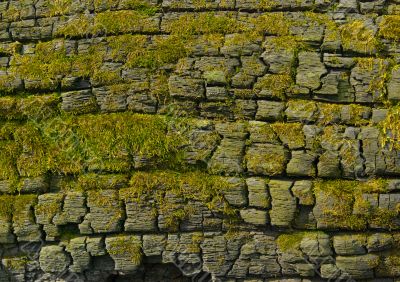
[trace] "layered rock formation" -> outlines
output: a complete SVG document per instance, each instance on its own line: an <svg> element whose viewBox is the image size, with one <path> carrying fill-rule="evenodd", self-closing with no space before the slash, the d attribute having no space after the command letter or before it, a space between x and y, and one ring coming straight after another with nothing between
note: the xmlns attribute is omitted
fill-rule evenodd
<svg viewBox="0 0 400 282"><path fill-rule="evenodd" d="M398 281L400 274L400 106L400 0L288 0L56 0L8 0L0 3L0 281L340 281Z"/></svg>

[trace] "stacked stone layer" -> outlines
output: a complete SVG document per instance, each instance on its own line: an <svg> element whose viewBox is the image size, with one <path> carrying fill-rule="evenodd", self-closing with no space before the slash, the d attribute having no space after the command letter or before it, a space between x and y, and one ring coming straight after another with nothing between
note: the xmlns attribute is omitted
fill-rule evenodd
<svg viewBox="0 0 400 282"><path fill-rule="evenodd" d="M0 281L386 281L398 281L400 277L400 109L400 0L303 0L184 0L26 0L7 0L0 4Z"/></svg>

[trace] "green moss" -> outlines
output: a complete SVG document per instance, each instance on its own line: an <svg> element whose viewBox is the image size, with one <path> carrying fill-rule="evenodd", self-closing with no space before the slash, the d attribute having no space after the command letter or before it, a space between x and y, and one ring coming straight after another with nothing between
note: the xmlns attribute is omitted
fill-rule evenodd
<svg viewBox="0 0 400 282"><path fill-rule="evenodd" d="M181 36L185 39L194 35L205 34L222 34L233 33L237 32L243 28L234 17L234 14L227 13L225 14L218 14L214 12L206 12L202 13L190 13L182 15L176 20L171 21L166 27L167 31L173 34Z"/></svg>
<svg viewBox="0 0 400 282"><path fill-rule="evenodd" d="M179 36L154 37L154 42L149 44L147 36L139 35L124 35L122 36L109 38L110 47L112 48L112 56L115 61L126 60L126 66L130 68L139 67L143 67L151 69L157 69L164 65L171 63L176 63L181 58L185 57L187 54L186 48L183 40Z"/></svg>
<svg viewBox="0 0 400 282"><path fill-rule="evenodd" d="M263 77L259 79L255 85L255 90L261 91L264 90L268 90L274 98L275 97L284 100L286 97L286 93L290 92L291 87L295 84L294 83L290 74L271 74Z"/></svg>
<svg viewBox="0 0 400 282"><path fill-rule="evenodd" d="M399 150L400 148L400 106L398 105L390 108L388 114L384 120L379 123L379 126L381 130L380 140L382 147L387 147L391 150Z"/></svg>
<svg viewBox="0 0 400 282"><path fill-rule="evenodd" d="M89 173L78 176L76 185L75 189L82 190L99 190L112 189L116 189L127 186L129 179L127 175L119 174L112 174L102 175L95 173Z"/></svg>
<svg viewBox="0 0 400 282"><path fill-rule="evenodd" d="M386 84L389 80L391 71L394 66L394 61L390 59L370 58L357 58L357 65L362 71L369 72L373 73L373 77L369 83L368 92L378 93L380 95L379 98L380 100L384 100L386 95Z"/></svg>
<svg viewBox="0 0 400 282"><path fill-rule="evenodd" d="M10 271L25 271L25 267L29 261L28 257L24 256L19 256L21 257L5 258L2 261L2 262L5 268Z"/></svg>
<svg viewBox="0 0 400 282"><path fill-rule="evenodd" d="M268 11L274 8L280 4L279 1L275 0L260 0L258 4L258 8L263 10L267 10Z"/></svg>
<svg viewBox="0 0 400 282"><path fill-rule="evenodd" d="M318 231L306 231L302 232L296 232L288 234L283 234L279 235L276 241L278 247L281 252L300 251L300 245L302 240L306 238L309 239L317 239L319 234L320 235L325 233L323 233Z"/></svg>
<svg viewBox="0 0 400 282"><path fill-rule="evenodd" d="M59 111L58 106L60 99L56 93L51 95L45 95L39 96L33 95L26 97L0 97L0 117L7 120L19 120L30 119L39 120L54 117Z"/></svg>
<svg viewBox="0 0 400 282"><path fill-rule="evenodd" d="M49 11L48 12L48 16L52 17L55 16L65 15L69 13L71 10L72 0L48 0L44 2L47 6Z"/></svg>
<svg viewBox="0 0 400 282"><path fill-rule="evenodd" d="M116 172L129 171L135 165L135 160L144 159L151 162L153 166L164 166L169 167L180 166L183 155L180 147L187 141L177 127L173 132L167 118L159 116L140 115L128 113L120 113L116 114L90 115L76 117L72 116L59 117L39 122L31 121L23 125L9 124L2 127L4 141L0 139L0 179L16 179L20 175L32 177L42 175L48 172L67 174L75 174L89 169ZM180 121L175 121L173 125L179 127ZM182 131L185 126L182 122Z"/></svg>
<svg viewBox="0 0 400 282"><path fill-rule="evenodd" d="M284 13L280 12L272 13L263 14L260 16L250 20L250 22L255 26L252 32L257 34L262 35L268 34L269 35L286 36L291 35L290 28L296 23L292 20L287 18Z"/></svg>
<svg viewBox="0 0 400 282"><path fill-rule="evenodd" d="M86 35L113 34L126 33L134 31L139 32L158 32L158 25L154 18L154 17L159 8L145 5L139 5L132 10L106 11L97 14L93 17L83 14L67 22L56 31L56 35L68 37L81 37Z"/></svg>
<svg viewBox="0 0 400 282"><path fill-rule="evenodd" d="M122 256L125 258L129 259L132 263L136 265L140 265L143 257L142 250L141 242L137 238L133 236L126 236L120 235L122 236L109 237L110 240L107 246L107 250L110 255L118 257L118 256Z"/></svg>
<svg viewBox="0 0 400 282"><path fill-rule="evenodd" d="M400 15L383 15L382 20L379 24L379 30L378 35L386 39L397 41L399 41L400 39Z"/></svg>
<svg viewBox="0 0 400 282"><path fill-rule="evenodd" d="M371 29L366 26L363 21L359 20L355 20L340 26L340 32L342 44L345 50L353 50L357 52L363 53L367 53L369 54L374 53L380 49L380 42L375 36L375 32Z"/></svg>
<svg viewBox="0 0 400 282"><path fill-rule="evenodd" d="M364 194L370 194L387 193L387 181L382 179L373 179L365 182L360 181L340 180L318 181L314 182L314 190L317 200L323 207L324 223L337 228L343 228L353 230L363 230L367 228L367 224L374 224L381 227L390 229L394 227L393 220L398 214L398 210L389 210L371 206L362 196Z"/></svg>
<svg viewBox="0 0 400 282"><path fill-rule="evenodd" d="M320 116L319 122L323 124L324 125L329 125L337 123L340 119L341 112L342 108L342 105L337 104L319 103L318 107L320 111L319 117Z"/></svg>
<svg viewBox="0 0 400 282"><path fill-rule="evenodd" d="M7 221L11 221L12 217L13 209L13 204L14 196L8 195L1 195L0 198L0 218Z"/></svg>
<svg viewBox="0 0 400 282"><path fill-rule="evenodd" d="M11 73L23 79L34 80L40 81L40 85L43 87L48 87L53 88L60 83L62 78L71 72L71 60L72 58L67 55L64 43L62 40L55 40L50 42L38 43L36 46L34 55L21 55L17 53L14 53L14 63L10 68Z"/></svg>
<svg viewBox="0 0 400 282"><path fill-rule="evenodd" d="M305 146L305 143L303 129L303 125L300 123L273 123L271 125L273 129L283 143L287 145L291 148L300 148Z"/></svg>
<svg viewBox="0 0 400 282"><path fill-rule="evenodd" d="M237 212L227 202L224 198L224 192L228 190L230 186L223 177L209 175L203 172L198 171L182 173L171 171L156 171L152 172L136 172L132 177L130 184L131 188L128 188L120 190L120 197L126 201L135 201L142 204L147 204L153 202L156 209L165 216L165 220L168 227L174 230L178 228L180 222L195 212L189 202L194 201L198 201L204 204L211 210L215 212L224 214L228 218L234 216ZM183 200L185 204L170 202L165 194L172 195Z"/></svg>

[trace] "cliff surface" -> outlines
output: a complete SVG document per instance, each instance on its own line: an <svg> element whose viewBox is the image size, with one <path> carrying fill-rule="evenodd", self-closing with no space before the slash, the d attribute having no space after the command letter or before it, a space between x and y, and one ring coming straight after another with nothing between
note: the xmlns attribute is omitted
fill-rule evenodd
<svg viewBox="0 0 400 282"><path fill-rule="evenodd" d="M48 0L2 0L0 8L0 281L345 281L400 281L400 105L400 0Z"/></svg>

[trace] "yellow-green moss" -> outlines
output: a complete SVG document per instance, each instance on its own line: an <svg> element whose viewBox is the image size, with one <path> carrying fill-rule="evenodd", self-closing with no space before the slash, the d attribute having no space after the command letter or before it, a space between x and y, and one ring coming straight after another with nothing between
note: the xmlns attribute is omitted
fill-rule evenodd
<svg viewBox="0 0 400 282"><path fill-rule="evenodd" d="M317 202L319 202L323 208L324 222L330 226L354 230L363 230L367 228L367 223L376 225L385 228L390 228L394 227L393 220L398 214L398 210L389 210L371 206L362 196L362 194L370 194L374 195L387 192L387 181L383 179L375 179L364 182L362 181L340 180L318 181L314 182L314 193L317 198ZM334 202L333 206L323 203L329 203Z"/></svg>
<svg viewBox="0 0 400 282"><path fill-rule="evenodd" d="M82 190L98 190L113 189L117 189L123 187L127 185L129 181L129 176L122 174L111 174L103 175L96 173L88 173L79 176L77 180L75 189Z"/></svg>
<svg viewBox="0 0 400 282"><path fill-rule="evenodd" d="M120 235L122 236L111 237L109 242L107 245L107 249L108 253L112 256L122 256L125 258L129 259L132 263L136 265L140 265L143 257L142 250L141 242L137 238L133 236L128 236Z"/></svg>
<svg viewBox="0 0 400 282"><path fill-rule="evenodd" d="M154 16L158 9L153 7L144 7L131 10L105 11L97 14L93 17L82 13L80 16L68 21L57 30L55 34L67 37L80 37L88 35L94 36L101 34L113 34L126 33L134 31L139 32L158 32L158 20L154 18Z"/></svg>
<svg viewBox="0 0 400 282"><path fill-rule="evenodd" d="M380 41L375 36L375 32L367 27L363 21L359 20L355 20L340 26L340 32L342 44L345 50L353 50L357 52L370 54L379 51L380 45Z"/></svg>
<svg viewBox="0 0 400 282"><path fill-rule="evenodd" d="M167 31L180 36L184 37L201 34L222 34L233 33L237 32L242 29L241 24L234 18L234 14L229 13L223 14L218 14L214 12L205 12L203 13L190 13L182 15L176 20L171 21L166 27Z"/></svg>
<svg viewBox="0 0 400 282"><path fill-rule="evenodd" d="M9 221L12 219L13 208L13 204L14 196L8 195L1 195L0 198L0 218L4 220Z"/></svg>
<svg viewBox="0 0 400 282"><path fill-rule="evenodd" d="M120 195L123 200L136 201L142 204L148 204L153 200L154 206L158 211L164 215L167 226L173 229L178 228L180 222L195 212L189 202L192 201L198 201L206 205L209 209L223 214L230 217L236 214L235 210L226 201L223 195L230 187L223 177L209 175L203 172L197 171L182 173L174 171L156 171L152 172L137 172L133 174L130 184L130 188L120 190ZM167 194L173 195L183 200L184 204L170 202L165 196Z"/></svg>
<svg viewBox="0 0 400 282"><path fill-rule="evenodd" d="M400 40L400 15L384 15L382 18L381 22L379 24L379 33L378 31L379 36L383 37L383 38L391 40L398 41Z"/></svg>
<svg viewBox="0 0 400 282"><path fill-rule="evenodd" d="M48 172L61 173L79 173L87 169L94 170L102 170L114 172L129 171L134 164L133 157L149 159L153 166L163 166L172 167L180 165L183 154L180 148L186 142L184 135L177 129L173 132L166 117L125 113L116 114L90 115L76 117L72 116L58 117L39 122L30 121L23 125L16 125L10 124L2 129L7 140L0 141L0 179L16 179L19 175L30 176L39 176ZM175 121L175 125L179 126L179 121Z"/></svg>
<svg viewBox="0 0 400 282"><path fill-rule="evenodd" d="M381 131L380 139L382 147L388 146L390 150L394 149L399 151L400 147L400 106L392 106L389 110L389 112L385 119L381 122L379 124Z"/></svg>
<svg viewBox="0 0 400 282"><path fill-rule="evenodd" d="M369 72L373 72L375 73L369 84L368 92L376 92L381 96L377 97L381 100L384 100L386 93L386 83L390 78L390 74L392 69L394 65L394 61L391 59L369 58L357 58L357 65L362 71Z"/></svg>
<svg viewBox="0 0 400 282"><path fill-rule="evenodd" d="M281 252L299 251L300 249L300 245L302 240L306 238L313 239L317 239L318 235L324 234L323 232L317 231L304 231L302 232L296 232L288 234L282 234L277 237L276 242L278 247Z"/></svg>
<svg viewBox="0 0 400 282"><path fill-rule="evenodd" d="M320 103L318 106L320 113L320 117L319 122L325 125L333 124L339 121L342 107L342 105L336 104Z"/></svg>
<svg viewBox="0 0 400 282"><path fill-rule="evenodd" d="M286 98L286 93L290 91L291 88L294 84L292 77L290 74L273 74L265 76L259 79L255 86L255 90L261 91L264 90L269 90L272 96L283 100Z"/></svg>
<svg viewBox="0 0 400 282"><path fill-rule="evenodd" d="M303 129L303 125L300 123L273 123L271 125L273 129L283 143L288 145L291 148L300 148L305 146L305 143Z"/></svg>
<svg viewBox="0 0 400 282"><path fill-rule="evenodd" d="M60 101L58 94L53 94L51 95L33 95L26 97L0 97L0 117L7 120L11 120L32 119L39 120L47 118L50 118L59 113L58 105Z"/></svg>

